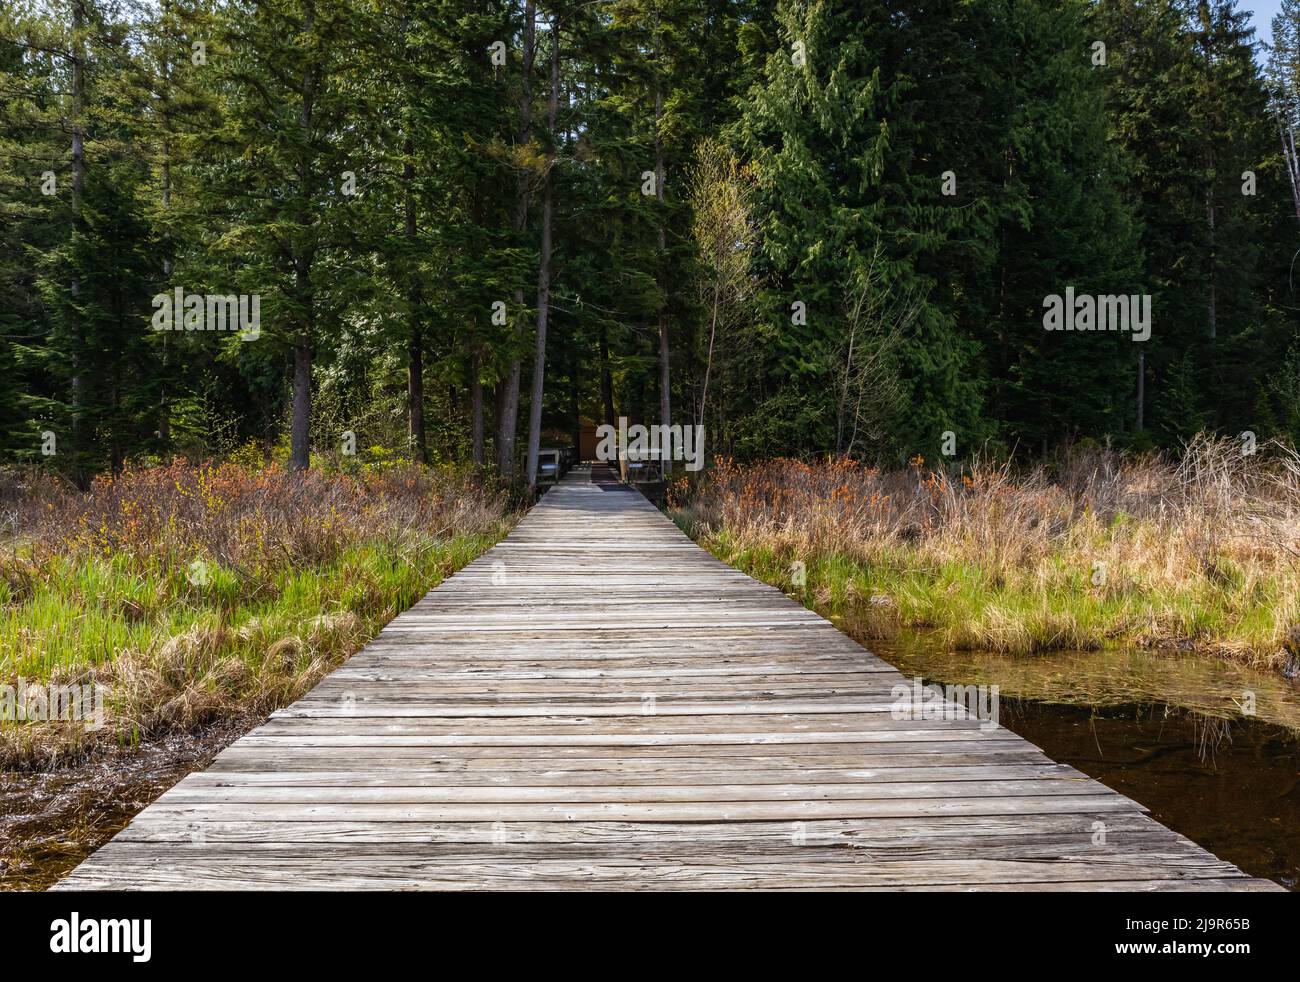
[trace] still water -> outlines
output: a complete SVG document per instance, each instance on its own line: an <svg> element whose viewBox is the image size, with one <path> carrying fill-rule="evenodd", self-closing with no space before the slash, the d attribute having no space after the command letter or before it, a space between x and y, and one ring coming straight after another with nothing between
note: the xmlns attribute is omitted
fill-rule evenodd
<svg viewBox="0 0 1300 982"><path fill-rule="evenodd" d="M999 722L1043 749L1048 756L1071 765L1149 808L1154 818L1254 876L1269 878L1292 890L1300 889L1300 687L1277 676L1182 652L1057 652L1028 656L949 651L923 638L912 637L888 642L862 639L865 645L909 676L941 684L999 685Z"/></svg>

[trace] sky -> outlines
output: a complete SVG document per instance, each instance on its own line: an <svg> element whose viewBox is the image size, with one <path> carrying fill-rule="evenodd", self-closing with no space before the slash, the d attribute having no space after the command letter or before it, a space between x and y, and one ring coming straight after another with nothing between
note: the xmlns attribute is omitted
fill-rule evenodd
<svg viewBox="0 0 1300 982"><path fill-rule="evenodd" d="M1239 5L1240 9L1253 11L1252 23L1256 31L1256 40L1267 42L1271 39L1271 20L1280 10L1281 0L1243 0Z"/></svg>

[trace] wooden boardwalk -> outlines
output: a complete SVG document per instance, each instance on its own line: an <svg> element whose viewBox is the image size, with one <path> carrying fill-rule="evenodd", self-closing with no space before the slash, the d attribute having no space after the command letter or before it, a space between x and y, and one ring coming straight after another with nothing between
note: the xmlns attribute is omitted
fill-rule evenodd
<svg viewBox="0 0 1300 982"><path fill-rule="evenodd" d="M508 538L434 590L310 693L223 751L207 771L186 776L55 888L60 889L551 889L1184 890L1271 889L1150 819L1139 805L1040 752L1015 734L976 719L895 720L890 708L901 675L802 606L701 551L637 492L592 482L577 470L537 504Z"/></svg>

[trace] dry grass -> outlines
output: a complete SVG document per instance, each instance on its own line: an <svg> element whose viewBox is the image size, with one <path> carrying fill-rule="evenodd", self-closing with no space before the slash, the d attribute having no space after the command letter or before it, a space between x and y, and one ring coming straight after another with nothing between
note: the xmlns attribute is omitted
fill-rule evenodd
<svg viewBox="0 0 1300 982"><path fill-rule="evenodd" d="M39 472L0 474L0 683L102 684L107 692L107 725L98 731L57 723L0 723L0 766L45 766L82 758L104 740L127 744L195 730L236 714L261 716L294 700L444 576L473 558L506 532L512 519L505 496L463 471L395 468L352 476L176 463L98 479L84 495Z"/></svg>
<svg viewBox="0 0 1300 982"><path fill-rule="evenodd" d="M978 461L954 474L928 468L917 458L907 470L887 472L840 459L816 464L780 459L741 468L724 462L693 489L677 489L678 521L717 553L768 580L798 593L796 561L807 566L807 598L820 609L852 616L868 633L887 634L904 626L936 630L950 646L1017 652L1121 645L1209 650L1250 663L1291 671L1297 666L1291 634L1300 621L1300 455L1275 443L1247 456L1238 441L1201 436L1175 461L1152 455L1129 459L1104 450L1076 451L1051 470Z"/></svg>

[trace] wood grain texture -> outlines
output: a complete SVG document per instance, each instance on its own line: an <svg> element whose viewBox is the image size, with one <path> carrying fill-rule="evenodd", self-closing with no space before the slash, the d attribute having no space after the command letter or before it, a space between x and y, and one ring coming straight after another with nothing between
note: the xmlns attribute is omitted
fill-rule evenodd
<svg viewBox="0 0 1300 982"><path fill-rule="evenodd" d="M1152 820L1138 804L1046 756L1032 744L954 704L944 718L894 719L892 688L908 681L814 613L700 550L635 490L591 482L588 469L576 469L529 513L510 536L402 613L341 669L160 797L55 889L626 890L1271 890L1278 886L1253 878Z"/></svg>

